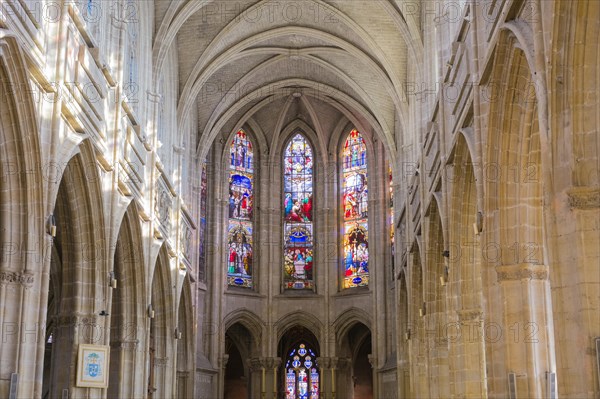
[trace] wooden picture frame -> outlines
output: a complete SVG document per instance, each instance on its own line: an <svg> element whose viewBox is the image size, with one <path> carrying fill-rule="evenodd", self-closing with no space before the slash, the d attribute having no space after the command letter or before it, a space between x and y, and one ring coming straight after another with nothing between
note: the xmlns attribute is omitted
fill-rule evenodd
<svg viewBox="0 0 600 399"><path fill-rule="evenodd" d="M80 387L103 388L108 388L109 359L110 351L110 346L84 344L80 344L78 351L77 371L76 386Z"/></svg>

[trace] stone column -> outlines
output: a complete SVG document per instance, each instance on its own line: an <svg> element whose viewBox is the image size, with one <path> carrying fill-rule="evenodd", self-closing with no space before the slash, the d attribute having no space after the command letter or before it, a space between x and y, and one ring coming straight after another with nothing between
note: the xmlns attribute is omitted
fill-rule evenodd
<svg viewBox="0 0 600 399"><path fill-rule="evenodd" d="M463 356L462 361L456 363L455 377L452 381L454 385L454 392L458 397L477 398L487 398L485 350L483 323L483 314L481 309L466 309L457 311L458 317L458 325L448 327L444 334L452 344L451 346L456 349L454 352ZM495 337L491 336L488 338L492 339ZM458 328L450 330L453 327Z"/></svg>
<svg viewBox="0 0 600 399"><path fill-rule="evenodd" d="M331 397L329 393L331 392L331 376L330 367L331 365L330 358L324 357L320 357L315 359L319 366L320 376L320 383L319 381L320 389L320 399L328 399Z"/></svg>
<svg viewBox="0 0 600 399"><path fill-rule="evenodd" d="M266 387L265 391L267 395L267 398L277 399L278 389L278 370L281 364L282 359L278 357L271 357L269 358L265 358L266 378Z"/></svg>
<svg viewBox="0 0 600 399"><path fill-rule="evenodd" d="M224 354L219 360L218 365L219 371L217 381L217 386L215 390L213 390L217 392L217 397L224 398L224 390L225 376L226 368L229 358L229 354Z"/></svg>
<svg viewBox="0 0 600 399"><path fill-rule="evenodd" d="M547 313L551 306L547 301L549 297L548 266L544 265L516 264L514 265L504 265L496 267L498 281L503 293L504 301L503 318L506 370L508 380L508 373L516 373L517 389L517 397L545 397L545 373L551 369L551 349L552 343L548 331L550 319Z"/></svg>

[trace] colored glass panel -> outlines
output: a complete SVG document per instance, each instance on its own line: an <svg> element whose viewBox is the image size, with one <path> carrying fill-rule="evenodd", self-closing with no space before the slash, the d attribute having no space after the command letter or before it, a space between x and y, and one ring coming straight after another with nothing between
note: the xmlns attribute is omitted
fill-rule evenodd
<svg viewBox="0 0 600 399"><path fill-rule="evenodd" d="M390 234L391 256L391 261L392 279L395 279L395 228L393 201L394 195L392 170L390 166L388 171L389 177L389 185L390 205L390 209L389 213L390 217Z"/></svg>
<svg viewBox="0 0 600 399"><path fill-rule="evenodd" d="M345 142L342 153L343 166L342 171L342 205L344 224L343 251L344 257L344 288L350 288L369 285L369 254L368 231L368 179L366 142L360 133L356 130L351 130Z"/></svg>
<svg viewBox="0 0 600 399"><path fill-rule="evenodd" d="M284 153L284 197L283 201L284 215L284 282L286 289L311 289L313 285L313 261L314 257L313 248L313 171L314 161L312 148L303 135L297 134L291 140Z"/></svg>
<svg viewBox="0 0 600 399"><path fill-rule="evenodd" d="M320 394L318 365L316 363L316 357L313 350L309 348L304 344L300 344L289 352L286 363L286 372L285 379L286 391L285 395L286 399L319 399Z"/></svg>
<svg viewBox="0 0 600 399"><path fill-rule="evenodd" d="M207 213L207 179L206 162L204 162L202 166L200 186L200 223L198 231L199 237L199 277L202 282L205 278L206 256L206 227L207 219L206 221Z"/></svg>
<svg viewBox="0 0 600 399"><path fill-rule="evenodd" d="M252 288L253 231L254 177L254 160L253 147L245 132L240 129L236 134L230 145L229 174L228 217L228 240L227 273L228 285Z"/></svg>

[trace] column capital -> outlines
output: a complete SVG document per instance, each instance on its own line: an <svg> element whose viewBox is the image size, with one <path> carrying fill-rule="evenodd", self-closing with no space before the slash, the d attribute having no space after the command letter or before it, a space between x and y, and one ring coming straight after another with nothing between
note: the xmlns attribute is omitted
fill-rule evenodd
<svg viewBox="0 0 600 399"><path fill-rule="evenodd" d="M504 265L496 266L497 280L501 283L505 281L528 280L547 280L549 276L549 271L547 266L542 264L537 265L535 264L515 264L511 265Z"/></svg>
<svg viewBox="0 0 600 399"><path fill-rule="evenodd" d="M251 358L253 359L248 359L248 364L251 372L253 372L258 371L262 369L262 365L260 359L256 358Z"/></svg>
<svg viewBox="0 0 600 399"><path fill-rule="evenodd" d="M223 369L225 369L225 368L227 364L229 359L229 355L228 354L224 354L219 360L219 367Z"/></svg>
<svg viewBox="0 0 600 399"><path fill-rule="evenodd" d="M266 357L268 358L264 358L265 367L268 369L275 369L279 367L281 365L282 359L278 357Z"/></svg>
<svg viewBox="0 0 600 399"><path fill-rule="evenodd" d="M316 360L320 367L326 369L345 369L350 366L351 362L350 358L328 357L320 357L316 359Z"/></svg>
<svg viewBox="0 0 600 399"><path fill-rule="evenodd" d="M373 355L372 354L368 354L368 360L372 368L376 367L377 358Z"/></svg>

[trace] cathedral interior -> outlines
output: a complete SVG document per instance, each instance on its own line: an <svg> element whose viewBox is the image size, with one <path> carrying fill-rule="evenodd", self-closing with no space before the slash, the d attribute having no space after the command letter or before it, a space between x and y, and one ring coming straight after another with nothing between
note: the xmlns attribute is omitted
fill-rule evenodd
<svg viewBox="0 0 600 399"><path fill-rule="evenodd" d="M0 9L0 398L116 398L293 399L600 398L600 0L1 0Z"/></svg>

